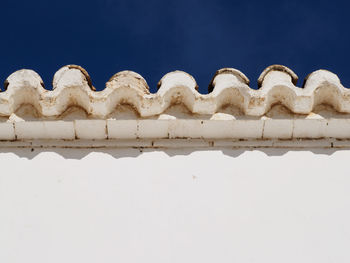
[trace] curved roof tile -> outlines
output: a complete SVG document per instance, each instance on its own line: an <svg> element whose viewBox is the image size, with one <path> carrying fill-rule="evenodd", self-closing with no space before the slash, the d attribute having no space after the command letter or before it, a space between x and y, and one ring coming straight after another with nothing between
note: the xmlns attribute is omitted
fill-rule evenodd
<svg viewBox="0 0 350 263"><path fill-rule="evenodd" d="M258 81L260 88L256 90L249 88L249 80L243 73L235 69L227 68L221 69L216 72L209 86L210 94L200 94L195 79L190 75L181 71L176 71L168 73L159 81L157 93L151 95L146 81L141 75L130 71L123 71L116 74L106 83L106 89L96 93L87 71L79 66L68 65L57 71L53 80L53 91L46 90L40 76L32 70L20 70L10 75L5 82L5 91L0 93L0 115L7 116L15 112L21 104L33 104L40 114L47 117L58 116L71 106L78 106L83 108L90 114L103 118L107 116L120 104L129 104L135 108L141 117L148 117L161 114L173 104L184 104L194 114L215 114L220 107L230 105L240 108L245 115L252 116L261 116L267 113L274 104L281 104L296 114L309 114L317 105L326 104L333 106L335 110L339 112L350 113L350 91L342 86L337 76L329 71L319 70L312 73L307 77L302 88L295 86L298 78L294 72L286 67L279 65L274 65L266 68L260 76Z"/></svg>

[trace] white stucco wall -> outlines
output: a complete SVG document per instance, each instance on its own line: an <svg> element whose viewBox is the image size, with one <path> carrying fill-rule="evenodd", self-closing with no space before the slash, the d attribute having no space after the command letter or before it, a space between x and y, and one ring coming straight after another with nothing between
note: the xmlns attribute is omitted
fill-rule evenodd
<svg viewBox="0 0 350 263"><path fill-rule="evenodd" d="M1 170L0 177L0 262L13 263L33 262L37 263L72 262L150 262L154 263L175 262L264 262L268 263L279 262L350 262L350 150L290 150L286 149L236 150L143 150L111 150L35 149L0 149Z"/></svg>

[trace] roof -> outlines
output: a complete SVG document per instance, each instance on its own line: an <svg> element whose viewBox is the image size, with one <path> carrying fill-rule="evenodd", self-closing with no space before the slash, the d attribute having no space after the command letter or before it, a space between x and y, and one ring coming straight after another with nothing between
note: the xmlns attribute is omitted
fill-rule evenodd
<svg viewBox="0 0 350 263"><path fill-rule="evenodd" d="M280 65L273 65L264 70L258 80L259 90L249 88L249 79L239 70L228 68L218 70L211 81L208 94L200 94L195 79L186 72L176 71L167 74L159 81L157 93L150 93L146 80L140 75L131 71L123 71L116 74L107 82L104 90L96 91L86 70L78 66L68 65L57 71L53 77L53 90L46 90L40 75L31 70L19 70L9 76L5 82L5 91L0 93L0 141L42 139L72 140L83 139L93 140L118 139L168 139L172 138L211 139L296 139L303 138L310 139L325 138L350 139L350 91L344 88L336 75L326 70L319 70L309 74L301 87L297 87L298 76L290 69Z"/></svg>

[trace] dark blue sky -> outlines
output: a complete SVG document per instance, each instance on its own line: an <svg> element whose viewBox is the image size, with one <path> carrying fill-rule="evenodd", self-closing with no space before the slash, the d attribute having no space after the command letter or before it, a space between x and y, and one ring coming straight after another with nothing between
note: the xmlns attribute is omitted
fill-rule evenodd
<svg viewBox="0 0 350 263"><path fill-rule="evenodd" d="M95 87L99 90L103 89L107 80L116 72L127 69L135 71L142 75L148 83L152 92L156 92L156 84L165 73L177 69L186 71L194 76L202 93L206 93L208 84L216 70L223 67L231 67L241 70L251 81L251 86L257 88L256 79L264 68L272 64L282 64L291 68L299 77L299 87L307 74L318 69L327 69L337 74L346 87L350 87L349 47L350 41L350 5L345 1L238 1L221 0L211 1L189 0L166 1L154 0L141 1L131 0L66 1L2 0L0 22L1 31L0 54L0 74L2 82L14 71L23 68L33 69L41 75L47 88L51 88L52 75L62 66L69 64L82 65L89 73Z"/></svg>

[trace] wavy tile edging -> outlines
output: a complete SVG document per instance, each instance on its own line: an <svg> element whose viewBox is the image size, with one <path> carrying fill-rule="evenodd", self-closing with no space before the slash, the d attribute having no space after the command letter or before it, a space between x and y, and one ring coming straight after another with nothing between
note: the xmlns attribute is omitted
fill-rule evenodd
<svg viewBox="0 0 350 263"><path fill-rule="evenodd" d="M79 66L70 65L62 68L54 74L52 91L46 90L40 76L32 70L20 70L10 75L5 82L6 91L0 94L0 115L9 116L17 110L22 104L30 104L34 106L40 115L50 117L59 116L71 106L78 106L84 109L89 115L99 118L104 119L115 110L116 106L122 104L132 105L141 117L148 117L161 114L172 105L182 103L194 114L215 114L223 107L229 105L237 107L247 116L264 116L274 104L281 104L286 107L292 112L298 114L309 114L318 105L324 104L331 105L337 112L350 113L350 91L342 86L338 77L334 74L325 70L319 70L312 73L306 79L302 89L296 86L297 76L292 70L280 65L273 65L264 70L258 81L260 87L257 91L250 88L248 78L240 71L229 68L222 69L216 72L209 86L210 94L198 94L196 80L190 75L181 71L175 71L167 74L160 80L158 93L150 94L147 82L139 74L129 71L123 71L116 74L107 82L104 90L95 92L88 73Z"/></svg>

